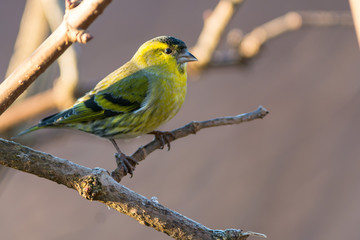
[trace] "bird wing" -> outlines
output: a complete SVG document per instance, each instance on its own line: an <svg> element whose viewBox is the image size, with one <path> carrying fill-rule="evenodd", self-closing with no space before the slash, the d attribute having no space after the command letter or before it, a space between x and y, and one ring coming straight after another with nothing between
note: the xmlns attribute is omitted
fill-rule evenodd
<svg viewBox="0 0 360 240"><path fill-rule="evenodd" d="M143 106L142 105L145 100L149 86L149 81L146 75L136 72L120 80L108 79L113 82L106 87L103 86L106 81L106 77L102 82L103 83L100 90L95 89L76 102L73 107L54 115L44 119L41 121L47 125L46 122L57 125L58 124L63 124L84 122L103 119L109 117L135 111Z"/></svg>

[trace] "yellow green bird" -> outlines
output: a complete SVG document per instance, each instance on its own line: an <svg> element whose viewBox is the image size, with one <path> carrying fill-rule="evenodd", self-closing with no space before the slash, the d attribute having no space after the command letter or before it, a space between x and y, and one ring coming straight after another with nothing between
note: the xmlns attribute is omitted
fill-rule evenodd
<svg viewBox="0 0 360 240"><path fill-rule="evenodd" d="M67 109L42 119L38 124L18 134L20 136L42 128L69 128L76 129L109 139L117 150L119 155L125 163L128 172L132 174L132 168L127 160L132 160L121 152L114 139L119 138L130 138L149 133L160 133L154 130L175 116L184 102L187 86L186 63L197 60L188 50L184 42L176 38L168 36L161 36L150 40L141 45L131 60L104 78L90 91L76 101L74 105Z"/></svg>

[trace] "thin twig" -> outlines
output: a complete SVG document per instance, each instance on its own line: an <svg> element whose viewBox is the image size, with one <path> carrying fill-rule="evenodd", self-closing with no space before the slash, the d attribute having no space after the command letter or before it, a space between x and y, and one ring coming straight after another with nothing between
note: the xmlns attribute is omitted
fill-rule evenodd
<svg viewBox="0 0 360 240"><path fill-rule="evenodd" d="M167 140L170 142L174 141L177 139L185 137L191 134L195 134L202 129L207 128L226 125L239 124L245 122L264 118L269 112L263 107L259 105L258 109L252 112L241 114L236 116L226 117L217 118L204 121L193 121L180 128L170 131L170 133ZM157 149L163 148L163 143L158 138L154 138L154 140L143 146L138 149L130 156L139 162L143 160L151 153ZM122 166L118 166L112 173L112 176L116 179L119 183L123 177L127 174Z"/></svg>
<svg viewBox="0 0 360 240"><path fill-rule="evenodd" d="M217 118L204 121L193 121L180 128L171 131L172 135L173 136L169 136L169 142L175 141L177 139L185 137L191 134L195 134L202 129L212 127L228 125L237 124L263 118L269 113L263 106L259 106L255 111L234 116ZM147 155L148 155L157 149L160 149L162 146L162 142L154 137L153 141L138 149L132 156L134 158L139 162L145 159Z"/></svg>

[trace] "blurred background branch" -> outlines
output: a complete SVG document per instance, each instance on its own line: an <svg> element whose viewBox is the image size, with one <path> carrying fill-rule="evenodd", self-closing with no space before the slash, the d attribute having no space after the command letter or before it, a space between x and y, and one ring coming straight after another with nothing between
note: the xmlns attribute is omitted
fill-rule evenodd
<svg viewBox="0 0 360 240"><path fill-rule="evenodd" d="M204 14L204 25L202 30L194 47L192 47L191 51L198 58L198 62L194 62L193 64L189 65L189 72L194 71L198 72L199 71L206 66L207 66L211 59L214 52L217 47L225 29L236 12L243 0L220 0L217 5L213 10L207 10Z"/></svg>
<svg viewBox="0 0 360 240"><path fill-rule="evenodd" d="M285 33L296 30L300 29L302 27L324 27L337 26L341 27L348 26L352 26L352 22L350 13L333 12L325 11L327 12L315 11L305 11L301 12L290 12L282 16L276 18L256 28L252 31L244 36L244 38L239 42L238 51L240 58L251 58L258 54L262 45L268 41Z"/></svg>
<svg viewBox="0 0 360 240"><path fill-rule="evenodd" d="M292 11L284 15L273 19L255 28L251 31L244 35L240 29L231 29L227 35L227 42L229 46L229 49L224 51L217 51L213 58L209 64L212 66L229 65L239 63L255 57L260 53L261 47L269 41L286 33L300 29L304 27L352 27L353 23L350 12L320 11L300 11L298 12Z"/></svg>
<svg viewBox="0 0 360 240"><path fill-rule="evenodd" d="M355 28L357 36L357 38L359 46L360 48L360 1L358 0L349 0L351 10L353 18Z"/></svg>

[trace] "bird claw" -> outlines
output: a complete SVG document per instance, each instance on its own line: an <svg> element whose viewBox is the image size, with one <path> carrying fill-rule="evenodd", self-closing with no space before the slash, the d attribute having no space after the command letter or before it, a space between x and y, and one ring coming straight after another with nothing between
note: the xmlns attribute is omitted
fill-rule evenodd
<svg viewBox="0 0 360 240"><path fill-rule="evenodd" d="M124 170L125 174L130 174L132 179L133 176L133 171L135 170L135 166L140 163L132 157L130 156L128 156L122 153L116 153L115 156L118 169L121 169L121 166Z"/></svg>
<svg viewBox="0 0 360 240"><path fill-rule="evenodd" d="M169 151L171 147L170 145L170 141L174 139L175 139L175 135L171 132L167 131L153 131L148 134L152 134L154 135L156 139L160 141L162 145L160 148L161 149L163 149L166 144L167 146Z"/></svg>

